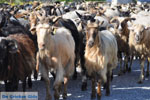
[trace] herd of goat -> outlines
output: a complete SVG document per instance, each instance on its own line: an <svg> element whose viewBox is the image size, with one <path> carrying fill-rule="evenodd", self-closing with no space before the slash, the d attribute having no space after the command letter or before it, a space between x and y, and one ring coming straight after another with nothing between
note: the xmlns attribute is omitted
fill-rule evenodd
<svg viewBox="0 0 150 100"><path fill-rule="evenodd" d="M26 82L31 89L32 85L31 75L33 74L36 80L40 71L43 79L44 79L46 87L46 100L51 100L52 96L50 92L50 84L49 73L50 71L55 80L54 83L54 96L55 100L58 100L60 95L61 91L63 92L63 98L66 99L67 97L67 84L70 77L73 76L73 80L77 78L77 74L76 67L80 66L82 69L82 81L81 79L82 84L81 89L82 91L86 90L87 85L87 81L89 78L92 82L91 99L97 98L99 100L101 99L101 88L103 85L106 90L106 95L109 96L110 94L110 84L113 78L113 70L118 66L120 70L117 75L121 75L127 71L130 72L134 56L135 57L140 59L140 65L141 73L139 78L138 83L142 83L144 79L144 64L147 59L147 65L146 76L149 76L150 48L150 20L149 22L150 14L150 4L146 3L136 3L112 5L110 3L90 2L75 2L67 4L67 5L62 2L46 3L41 3L36 1L31 4L18 5L12 6L8 4L4 3L0 3L0 81L5 81L5 91L17 91L19 82L21 79L23 91L27 90L26 89ZM95 87L97 82L97 92ZM63 88L61 88L63 84Z"/></svg>

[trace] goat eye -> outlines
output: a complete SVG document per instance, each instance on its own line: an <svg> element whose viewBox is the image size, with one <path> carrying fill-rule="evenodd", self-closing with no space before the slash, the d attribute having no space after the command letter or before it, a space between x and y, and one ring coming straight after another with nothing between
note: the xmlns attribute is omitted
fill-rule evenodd
<svg viewBox="0 0 150 100"><path fill-rule="evenodd" d="M4 49L8 48L6 47L8 46L4 46Z"/></svg>
<svg viewBox="0 0 150 100"><path fill-rule="evenodd" d="M97 33L98 32L94 32L93 37L95 38Z"/></svg>
<svg viewBox="0 0 150 100"><path fill-rule="evenodd" d="M141 32L141 35L144 31L143 29Z"/></svg>

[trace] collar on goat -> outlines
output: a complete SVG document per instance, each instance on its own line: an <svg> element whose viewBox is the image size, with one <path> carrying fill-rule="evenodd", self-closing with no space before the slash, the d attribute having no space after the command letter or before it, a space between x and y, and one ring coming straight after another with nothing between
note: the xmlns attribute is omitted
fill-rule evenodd
<svg viewBox="0 0 150 100"><path fill-rule="evenodd" d="M86 26L89 28L98 28L100 26Z"/></svg>
<svg viewBox="0 0 150 100"><path fill-rule="evenodd" d="M87 25L87 28L98 28L100 26L98 24L94 23Z"/></svg>
<svg viewBox="0 0 150 100"><path fill-rule="evenodd" d="M52 35L55 35L56 34L56 30L59 28L55 26L52 26Z"/></svg>
<svg viewBox="0 0 150 100"><path fill-rule="evenodd" d="M101 24L97 21L94 22L88 21L87 26L89 28L98 28L100 25Z"/></svg>

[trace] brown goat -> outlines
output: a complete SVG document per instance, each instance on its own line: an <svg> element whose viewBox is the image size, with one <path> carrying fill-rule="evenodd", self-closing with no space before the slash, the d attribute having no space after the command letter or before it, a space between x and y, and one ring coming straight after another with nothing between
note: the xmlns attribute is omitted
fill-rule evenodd
<svg viewBox="0 0 150 100"><path fill-rule="evenodd" d="M148 58L148 62L149 64L150 50L150 44L149 46L150 40L150 28L145 27L144 25L136 24L134 25L133 23L133 25L130 30L131 30L131 32L129 38L129 45L131 49L132 50L130 50L133 55L135 55L140 56L141 60L141 72L140 77L138 83L142 83L144 79L144 63L147 58ZM149 71L147 71L147 74L149 74ZM148 68L147 68L148 70L150 69ZM147 67L149 67L148 65Z"/></svg>
<svg viewBox="0 0 150 100"><path fill-rule="evenodd" d="M31 80L31 76L32 72L35 68L35 47L33 42L27 35L19 34L13 34L15 35L11 35L5 38L1 39L0 45L4 45L8 48L6 49L1 49L1 51L8 51L2 54L0 54L5 56L6 57L0 59L3 60L4 65L2 65L6 68L3 68L2 73L0 70L0 79L3 80L10 80L8 81L12 82L11 86L13 89L11 90L16 90L18 86L17 87L19 80L23 81L23 91L25 91L26 83L26 79L28 76L29 86L30 88L32 85ZM5 81L6 83L7 85L7 81ZM4 41L6 42L3 42Z"/></svg>
<svg viewBox="0 0 150 100"><path fill-rule="evenodd" d="M88 74L88 75L92 76L92 91L91 98L95 98L96 97L95 92L96 94L95 86L95 82L98 81L97 98L98 99L100 99L102 94L101 93L101 85L103 81L104 85L106 82L106 95L109 95L110 93L110 81L112 73L112 69L116 68L118 60L117 55L118 48L117 46L117 42L115 38L112 33L106 30L102 31L98 31L99 24L94 22L88 22L87 27L86 40L85 57L85 64Z"/></svg>
<svg viewBox="0 0 150 100"><path fill-rule="evenodd" d="M129 71L131 71L131 67L128 67L128 58L130 53L129 54L129 50L130 52L128 42L129 38L129 32L131 31L129 31L127 22L135 19L131 18L123 18L115 17L109 21L111 22L109 23L114 24L114 29L112 30L110 29L114 34L117 40L118 46L118 56L120 64L120 70L119 75L121 75L127 71L131 72ZM125 57L123 69L122 68L122 52L125 56Z"/></svg>

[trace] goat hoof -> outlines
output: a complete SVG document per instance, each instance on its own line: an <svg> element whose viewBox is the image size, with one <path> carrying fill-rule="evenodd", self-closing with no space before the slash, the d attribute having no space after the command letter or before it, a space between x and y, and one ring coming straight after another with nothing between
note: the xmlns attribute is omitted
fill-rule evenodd
<svg viewBox="0 0 150 100"><path fill-rule="evenodd" d="M110 96L110 92L106 92L105 96L106 94L106 96Z"/></svg>
<svg viewBox="0 0 150 100"><path fill-rule="evenodd" d="M28 86L31 90L32 86L32 81L28 81Z"/></svg>
<svg viewBox="0 0 150 100"><path fill-rule="evenodd" d="M144 81L140 80L139 79L138 84L142 84L143 82Z"/></svg>
<svg viewBox="0 0 150 100"><path fill-rule="evenodd" d="M123 75L123 71L121 71L118 73L118 77L119 76Z"/></svg>
<svg viewBox="0 0 150 100"><path fill-rule="evenodd" d="M59 100L59 96L54 96L55 99L53 100Z"/></svg>
<svg viewBox="0 0 150 100"><path fill-rule="evenodd" d="M28 89L32 89L32 85L28 87L30 88Z"/></svg>
<svg viewBox="0 0 150 100"><path fill-rule="evenodd" d="M56 91L56 93L54 93L54 97L55 99L53 100L59 100L59 95Z"/></svg>
<svg viewBox="0 0 150 100"><path fill-rule="evenodd" d="M106 82L103 86L103 89L106 89Z"/></svg>
<svg viewBox="0 0 150 100"><path fill-rule="evenodd" d="M97 100L101 100L101 95L98 95L97 93Z"/></svg>
<svg viewBox="0 0 150 100"><path fill-rule="evenodd" d="M91 100L96 98L96 95L95 94L91 94Z"/></svg>
<svg viewBox="0 0 150 100"><path fill-rule="evenodd" d="M146 72L146 77L149 77L149 72Z"/></svg>
<svg viewBox="0 0 150 100"><path fill-rule="evenodd" d="M45 78L41 77L40 81L44 81L44 79Z"/></svg>
<svg viewBox="0 0 150 100"><path fill-rule="evenodd" d="M72 78L74 79L72 80L77 80L77 75L75 73Z"/></svg>
<svg viewBox="0 0 150 100"><path fill-rule="evenodd" d="M113 73L111 76L111 83L113 79Z"/></svg>
<svg viewBox="0 0 150 100"><path fill-rule="evenodd" d="M87 89L87 82L83 82L81 88L82 91L86 91Z"/></svg>
<svg viewBox="0 0 150 100"><path fill-rule="evenodd" d="M37 72L35 72L34 75L34 79L37 80L38 76Z"/></svg>
<svg viewBox="0 0 150 100"><path fill-rule="evenodd" d="M46 99L44 100L52 100L52 99L51 95L46 96Z"/></svg>
<svg viewBox="0 0 150 100"><path fill-rule="evenodd" d="M130 73L131 72L131 68L128 68L128 72Z"/></svg>
<svg viewBox="0 0 150 100"><path fill-rule="evenodd" d="M37 80L37 76L35 74L34 76L34 80Z"/></svg>
<svg viewBox="0 0 150 100"><path fill-rule="evenodd" d="M123 71L124 75L126 73L126 69L124 69Z"/></svg>
<svg viewBox="0 0 150 100"><path fill-rule="evenodd" d="M67 99L67 93L64 93L63 95L63 99Z"/></svg>

